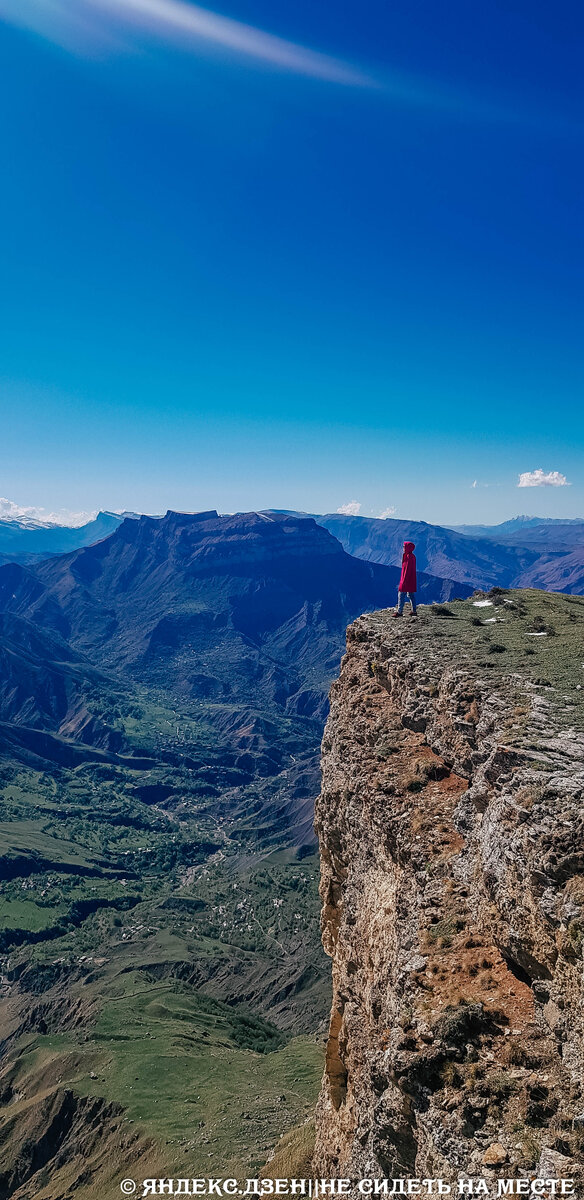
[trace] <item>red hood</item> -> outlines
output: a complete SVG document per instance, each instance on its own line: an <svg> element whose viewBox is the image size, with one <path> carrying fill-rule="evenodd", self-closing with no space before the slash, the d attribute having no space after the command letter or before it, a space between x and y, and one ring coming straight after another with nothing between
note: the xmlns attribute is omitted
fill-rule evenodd
<svg viewBox="0 0 584 1200"><path fill-rule="evenodd" d="M409 541L404 541L404 554L412 553L415 548L415 544Z"/></svg>

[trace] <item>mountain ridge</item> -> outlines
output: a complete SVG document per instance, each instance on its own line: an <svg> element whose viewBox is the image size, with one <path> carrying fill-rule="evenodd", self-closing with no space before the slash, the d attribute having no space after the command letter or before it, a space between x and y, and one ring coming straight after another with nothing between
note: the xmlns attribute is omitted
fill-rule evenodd
<svg viewBox="0 0 584 1200"><path fill-rule="evenodd" d="M489 535L471 536L470 532L458 531L450 527L392 518L376 518L329 514L315 519L336 535L348 552L365 560L397 565L401 559L403 539L414 540L419 567L433 574L456 579L478 588L544 586L547 591L584 592L584 524L576 520L565 522L553 520L543 524L536 518L528 518L529 524L496 539ZM569 556L572 560L563 567L563 560Z"/></svg>
<svg viewBox="0 0 584 1200"><path fill-rule="evenodd" d="M279 667L290 653L302 675L307 656L316 656L326 670L334 670L338 646L349 613L395 602L399 573L397 568L365 563L346 554L337 539L311 519L272 518L256 513L221 517L214 510L196 515L168 512L163 518L143 517L122 523L112 535L93 545L41 563L35 568L0 568L0 605L53 628L87 656L99 655L100 662L150 677L159 669L183 691L202 689L221 695L240 695L237 663L254 658L256 673L272 675L271 694L274 698ZM469 588L420 573L420 599L443 600ZM190 676L181 651L196 641L203 664L195 673L209 674L197 684ZM228 630L231 637L231 657L224 663L224 642ZM307 664L308 677L314 682L314 668Z"/></svg>
<svg viewBox="0 0 584 1200"><path fill-rule="evenodd" d="M416 556L419 568L439 575L444 574L470 586L487 588L495 585L508 586L519 572L528 569L537 558L537 552L515 548L508 548L487 540L468 538L445 527L393 518L384 519L330 514L319 519L322 525L337 536L349 553L367 560L396 565L400 562L404 540L412 540L416 547Z"/></svg>
<svg viewBox="0 0 584 1200"><path fill-rule="evenodd" d="M525 515L512 518L497 525L435 525L428 522L389 518L373 518L332 513L321 515L281 509L266 509L256 511L256 517L309 519L339 536L346 552L365 560L398 567L401 556L401 541L416 537L419 564L426 573L479 587L544 585L548 590L566 590L577 592L584 590L584 562L580 571L577 557L563 568L561 559L584 548L584 520L576 518L542 518ZM116 514L103 511L93 521L81 527L62 527L28 518L0 518L0 565L12 562L33 566L50 557L92 545L108 536L126 520L140 520L141 516L131 512ZM176 513L177 517L197 518L199 513ZM159 521L165 517L142 515L145 519ZM557 561L557 570L548 564L554 556Z"/></svg>

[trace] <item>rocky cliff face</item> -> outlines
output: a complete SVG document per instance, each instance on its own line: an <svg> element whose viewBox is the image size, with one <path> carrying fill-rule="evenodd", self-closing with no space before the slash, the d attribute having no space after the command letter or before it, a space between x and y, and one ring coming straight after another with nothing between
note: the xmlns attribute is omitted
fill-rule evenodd
<svg viewBox="0 0 584 1200"><path fill-rule="evenodd" d="M333 688L323 747L323 790L316 809L322 861L323 941L333 960L334 991L326 1067L318 1110L315 1173L324 1177L511 1177L529 1175L578 1178L582 1187L584 1104L582 1078L584 1047L582 936L584 928L584 737L582 730L584 600L530 592L494 593L479 606L468 601L422 610L417 621L377 612L352 624L340 678Z"/></svg>

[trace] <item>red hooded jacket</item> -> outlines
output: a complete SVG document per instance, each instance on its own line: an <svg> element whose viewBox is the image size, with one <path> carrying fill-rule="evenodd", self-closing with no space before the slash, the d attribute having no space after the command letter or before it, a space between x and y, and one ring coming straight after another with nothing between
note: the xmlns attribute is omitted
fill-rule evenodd
<svg viewBox="0 0 584 1200"><path fill-rule="evenodd" d="M413 552L415 547L413 542L406 541L404 544L401 575L398 587L399 592L415 592L417 589L416 564L416 559Z"/></svg>

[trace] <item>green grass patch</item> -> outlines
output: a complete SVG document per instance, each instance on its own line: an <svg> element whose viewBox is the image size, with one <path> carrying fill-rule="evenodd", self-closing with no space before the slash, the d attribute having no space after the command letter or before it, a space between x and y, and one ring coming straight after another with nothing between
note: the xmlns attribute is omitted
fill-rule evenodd
<svg viewBox="0 0 584 1200"><path fill-rule="evenodd" d="M38 932L53 925L66 910L64 906L53 907L49 906L40 906L33 901L24 899L6 900L0 896L0 930L7 930L20 929L32 932Z"/></svg>

